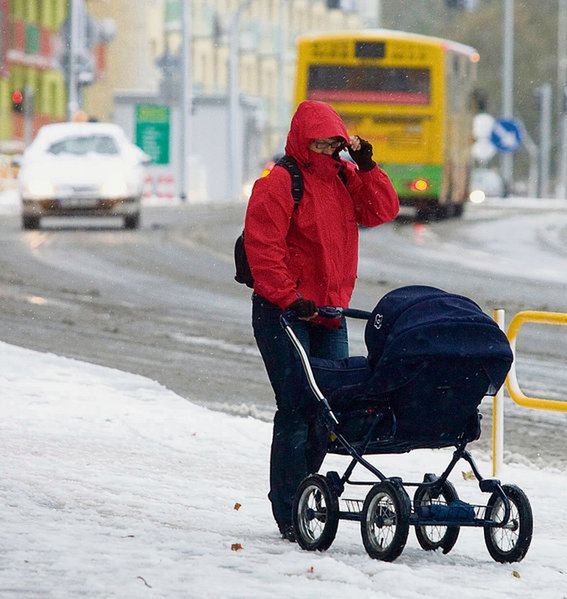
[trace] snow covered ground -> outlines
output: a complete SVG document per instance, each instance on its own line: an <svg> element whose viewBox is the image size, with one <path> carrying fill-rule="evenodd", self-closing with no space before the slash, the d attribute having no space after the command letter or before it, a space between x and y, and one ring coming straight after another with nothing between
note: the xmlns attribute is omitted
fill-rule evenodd
<svg viewBox="0 0 567 599"><path fill-rule="evenodd" d="M481 530L464 529L454 550L446 556L422 551L411 530L406 550L393 564L371 560L364 551L357 523L341 522L335 542L327 553L310 553L278 538L266 498L270 424L211 411L195 406L154 382L142 377L0 343L0 408L0 495L3 507L0 540L0 597L50 598L130 598L147 597L234 598L303 597L450 598L508 597L564 599L567 595L567 527L565 510L567 473L537 470L518 461L506 465L503 480L520 485L531 499L535 519L533 544L523 563L507 565L495 564L486 551ZM425 472L439 472L448 460L449 451L424 451L376 460L386 473L416 480ZM476 482L464 479L459 468L453 480L462 498L480 501ZM480 466L488 476L490 469L488 456L481 456ZM342 466L344 459L332 455L326 466Z"/></svg>

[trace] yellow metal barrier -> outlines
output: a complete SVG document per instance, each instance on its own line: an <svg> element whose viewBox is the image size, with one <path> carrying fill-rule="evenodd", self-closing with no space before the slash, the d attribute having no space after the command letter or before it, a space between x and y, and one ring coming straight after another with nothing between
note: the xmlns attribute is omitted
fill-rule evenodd
<svg viewBox="0 0 567 599"><path fill-rule="evenodd" d="M516 354L516 340L522 325L526 323L560 325L567 325L567 313L531 311L523 311L516 314L511 321L506 333L515 358ZM510 396L517 404L528 408L567 412L567 401L560 401L541 398L534 398L526 396L522 391L517 380L515 363L515 359L506 379L506 385ZM503 388L493 398L493 427L492 434L493 456L493 475L496 476L501 469L503 461L504 414L503 409ZM494 316L495 320L504 331L504 310L494 310Z"/></svg>
<svg viewBox="0 0 567 599"><path fill-rule="evenodd" d="M516 353L516 339L522 324L529 323L559 325L567 325L567 313L544 312L534 311L523 311L516 314L511 321L507 331L507 336L515 357ZM515 361L506 380L507 388L510 396L516 403L525 407L547 410L567 412L567 401L561 401L539 398L532 398L525 395L521 390L517 380L516 374Z"/></svg>

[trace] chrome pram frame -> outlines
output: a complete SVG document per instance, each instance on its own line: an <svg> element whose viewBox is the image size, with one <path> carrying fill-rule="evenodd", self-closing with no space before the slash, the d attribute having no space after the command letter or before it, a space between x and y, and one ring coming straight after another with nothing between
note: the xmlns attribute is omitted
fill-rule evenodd
<svg viewBox="0 0 567 599"><path fill-rule="evenodd" d="M427 472L421 482L408 482L397 476L388 476L363 457L381 417L378 413L359 451L336 429L340 422L318 385L307 353L293 330L292 321L298 317L291 311L284 311L280 318L281 324L298 354L313 396L322 404L322 413L328 433L334 444L342 446L351 459L343 475L333 471L323 475L313 473L303 480L296 492L293 508L293 520L298 543L302 549L323 551L329 548L335 539L339 520L360 521L363 544L370 557L390 562L400 556L406 544L410 526L414 527L419 545L426 550L438 550L447 553L455 546L461 526L483 528L486 546L492 558L501 563L521 561L529 550L533 529L533 516L528 498L520 488L514 485L504 485L496 478L482 476L471 454L466 448L468 441L464 433L457 441L450 463L439 477ZM447 480L460 459L468 462L482 492L491 495L484 505L471 504L460 501L454 486ZM330 307L320 307L317 314L326 318L349 318L368 320L372 313L368 311ZM365 499L341 499L346 485L371 486ZM351 480L353 472L358 463L381 482ZM412 502L406 488L416 487ZM339 509L339 498L343 502L346 509Z"/></svg>

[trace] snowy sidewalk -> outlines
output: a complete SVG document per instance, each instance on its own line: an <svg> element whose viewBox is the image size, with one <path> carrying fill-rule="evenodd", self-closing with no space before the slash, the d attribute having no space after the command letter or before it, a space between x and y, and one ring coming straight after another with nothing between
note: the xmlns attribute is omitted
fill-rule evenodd
<svg viewBox="0 0 567 599"><path fill-rule="evenodd" d="M371 560L364 551L357 523L341 522L335 543L326 553L307 553L277 537L267 499L267 471L271 427L266 423L208 411L188 402L154 382L141 377L0 343L0 447L2 515L0 541L0 598L140 598L261 598L275 597L406 598L429 597L453 599L511 597L564 599L567 595L567 473L534 471L520 465L508 466L503 480L520 485L530 498L534 512L534 538L529 553L521 564L501 565L492 561L484 545L482 530L463 530L454 550L448 556L421 551L412 530L404 552L393 564ZM416 479L426 472L439 472L448 460L448 451L423 451L379 460L386 473ZM453 481L462 497L480 500L476 482L463 480L458 469ZM336 456L329 460L330 465L345 462ZM481 461L482 472L489 474L489 464Z"/></svg>

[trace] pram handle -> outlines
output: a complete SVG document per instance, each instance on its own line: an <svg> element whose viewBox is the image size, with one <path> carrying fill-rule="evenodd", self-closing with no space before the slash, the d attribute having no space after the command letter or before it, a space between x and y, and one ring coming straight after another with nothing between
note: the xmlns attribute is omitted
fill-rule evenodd
<svg viewBox="0 0 567 599"><path fill-rule="evenodd" d="M372 313L367 311L356 309L338 307L328 306L321 306L317 308L318 316L329 319L335 319L343 317L348 317L356 319L367 320L370 318ZM283 319L286 324L297 317L293 310L285 310L282 315Z"/></svg>
<svg viewBox="0 0 567 599"><path fill-rule="evenodd" d="M331 319L335 318L339 318L343 316L358 319L367 320L371 317L371 312L361 310L357 309L346 308L327 306L318 307L318 315L322 317Z"/></svg>
<svg viewBox="0 0 567 599"><path fill-rule="evenodd" d="M309 360L309 358L303 346L291 327L290 318L296 316L294 311L289 310L282 312L280 318L281 324L293 345L298 353L306 375L308 383L317 400L323 403L326 409L326 413L329 420L330 425L334 428L338 421L331 408L327 400L319 388L315 379Z"/></svg>

